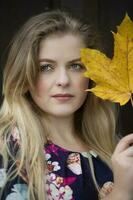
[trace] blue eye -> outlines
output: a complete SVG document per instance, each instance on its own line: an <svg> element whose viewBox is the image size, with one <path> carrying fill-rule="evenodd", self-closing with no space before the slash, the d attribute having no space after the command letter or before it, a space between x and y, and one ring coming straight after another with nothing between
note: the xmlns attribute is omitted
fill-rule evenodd
<svg viewBox="0 0 133 200"><path fill-rule="evenodd" d="M77 63L72 64L70 65L70 69L78 71L84 70L85 68L83 64Z"/></svg>
<svg viewBox="0 0 133 200"><path fill-rule="evenodd" d="M48 72L52 70L53 70L53 66L50 64L44 64L40 66L40 71L43 72Z"/></svg>

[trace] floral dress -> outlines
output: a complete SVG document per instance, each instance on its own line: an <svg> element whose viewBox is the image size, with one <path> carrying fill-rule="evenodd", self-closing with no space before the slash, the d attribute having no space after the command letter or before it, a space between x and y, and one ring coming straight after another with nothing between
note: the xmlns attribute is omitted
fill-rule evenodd
<svg viewBox="0 0 133 200"><path fill-rule="evenodd" d="M48 140L47 144L44 147L44 152L46 159L46 192L47 200L99 200L99 195L92 178L90 167L88 159L91 156L94 168L95 174L96 179L98 184L101 189L101 199L103 195L103 197L111 191L113 178L112 172L104 162L100 158L94 151L80 153L78 152L73 152L63 148L55 144ZM28 190L27 182L25 180L22 176L17 176L16 178L6 184L1 200L28 200L27 196ZM7 170L2 167L2 160L0 157L0 188L2 188L7 175L8 168ZM12 140L18 140L15 134L15 139ZM9 166L10 168L10 163Z"/></svg>

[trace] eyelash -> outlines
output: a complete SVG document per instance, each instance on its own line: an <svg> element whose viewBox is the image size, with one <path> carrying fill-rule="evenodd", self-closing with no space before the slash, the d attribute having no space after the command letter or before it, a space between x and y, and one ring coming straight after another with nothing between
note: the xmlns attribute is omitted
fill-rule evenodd
<svg viewBox="0 0 133 200"><path fill-rule="evenodd" d="M75 69L72 69L73 70L80 71L86 68L81 64L79 63L73 63L75 64L71 64L70 67L71 68L71 67ZM75 68L76 65L76 70ZM78 69L77 67L78 65Z"/></svg>
<svg viewBox="0 0 133 200"><path fill-rule="evenodd" d="M53 70L54 66L53 68L51 64L44 64L40 66L40 71L43 72L48 72L52 70ZM50 69L48 69L49 66Z"/></svg>
<svg viewBox="0 0 133 200"><path fill-rule="evenodd" d="M79 63L74 63L69 65L69 69L73 70L74 71L80 71L84 69L85 69L84 65ZM40 71L43 72L48 72L52 70L54 70L54 66L50 64L44 64L40 66Z"/></svg>

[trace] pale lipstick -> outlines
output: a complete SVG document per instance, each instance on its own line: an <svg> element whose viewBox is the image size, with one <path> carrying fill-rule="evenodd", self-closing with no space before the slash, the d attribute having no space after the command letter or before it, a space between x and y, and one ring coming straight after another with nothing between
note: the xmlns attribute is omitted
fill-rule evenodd
<svg viewBox="0 0 133 200"><path fill-rule="evenodd" d="M62 94L64 93L59 93L51 96L57 100L64 101L66 101L72 99L74 96L72 94L66 93Z"/></svg>

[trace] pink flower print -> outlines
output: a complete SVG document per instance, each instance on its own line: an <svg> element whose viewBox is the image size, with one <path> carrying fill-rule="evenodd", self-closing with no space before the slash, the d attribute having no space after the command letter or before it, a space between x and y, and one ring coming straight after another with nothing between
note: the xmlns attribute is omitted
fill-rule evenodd
<svg viewBox="0 0 133 200"><path fill-rule="evenodd" d="M47 164L47 168L49 172L56 171L60 170L61 168L59 165L59 163L55 161L53 163L52 161L48 161Z"/></svg>
<svg viewBox="0 0 133 200"><path fill-rule="evenodd" d="M63 185L70 185L75 182L77 178L75 177L66 177L68 178L64 178Z"/></svg>
<svg viewBox="0 0 133 200"><path fill-rule="evenodd" d="M63 182L63 178L58 176L55 175L57 174L51 173L49 174L47 174L46 177L46 182L49 186L52 182L55 186L56 184L56 187L60 187L60 186Z"/></svg>
<svg viewBox="0 0 133 200"><path fill-rule="evenodd" d="M53 171L57 171L61 169L61 167L60 167L58 162L54 161L55 162L52 162L53 167L54 165Z"/></svg>
<svg viewBox="0 0 133 200"><path fill-rule="evenodd" d="M48 172L46 173L52 172L54 168L54 167L51 163L47 163L47 168Z"/></svg>
<svg viewBox="0 0 133 200"><path fill-rule="evenodd" d="M45 153L53 153L58 156L58 150L60 149L53 144L51 144L47 146L45 151L47 152Z"/></svg>
<svg viewBox="0 0 133 200"><path fill-rule="evenodd" d="M54 142L53 144L51 140L48 140L48 145L46 146L46 150L44 150L48 153L53 153L58 156L58 151L60 150L64 152L68 152L69 151L57 145L54 144Z"/></svg>
<svg viewBox="0 0 133 200"><path fill-rule="evenodd" d="M54 182L53 183L58 187L69 185L70 185L76 181L76 177L69 177L65 178L63 177L57 176Z"/></svg>
<svg viewBox="0 0 133 200"><path fill-rule="evenodd" d="M50 193L46 193L48 194L48 200L74 200L73 197L73 192L71 188L67 185L64 187L57 188L54 184L50 184L49 189Z"/></svg>
<svg viewBox="0 0 133 200"><path fill-rule="evenodd" d="M47 196L47 200L74 200L73 196L73 192L69 185L70 184L71 184L77 179L73 177L64 178L56 175L57 174L51 173L46 176L46 188Z"/></svg>
<svg viewBox="0 0 133 200"><path fill-rule="evenodd" d="M58 176L56 179L56 186L60 187L63 183L64 182L63 177Z"/></svg>
<svg viewBox="0 0 133 200"><path fill-rule="evenodd" d="M68 167L71 171L77 175L78 175L82 174L81 163L80 157L79 153L71 153L68 157L67 161Z"/></svg>
<svg viewBox="0 0 133 200"><path fill-rule="evenodd" d="M51 174L47 174L46 177L46 182L49 184L55 181L56 179L56 175L53 173L49 173Z"/></svg>
<svg viewBox="0 0 133 200"><path fill-rule="evenodd" d="M104 183L102 187L99 192L99 199L103 199L104 198L109 194L112 192L114 185L114 183L109 181L105 183Z"/></svg>
<svg viewBox="0 0 133 200"><path fill-rule="evenodd" d="M55 187L62 187L60 186L70 185L75 182L77 178L75 177L69 177L63 178L65 177L57 176L56 174L52 173L48 174L46 176L46 182L49 184L53 183L53 184L57 186Z"/></svg>
<svg viewBox="0 0 133 200"><path fill-rule="evenodd" d="M47 153L46 152L45 157L46 161L50 159L51 157L51 155ZM44 151L44 153L45 153L45 152Z"/></svg>

